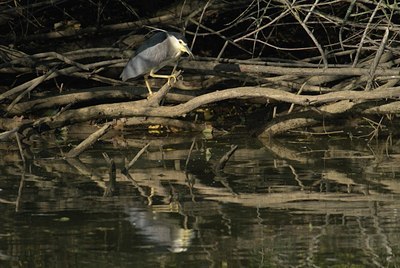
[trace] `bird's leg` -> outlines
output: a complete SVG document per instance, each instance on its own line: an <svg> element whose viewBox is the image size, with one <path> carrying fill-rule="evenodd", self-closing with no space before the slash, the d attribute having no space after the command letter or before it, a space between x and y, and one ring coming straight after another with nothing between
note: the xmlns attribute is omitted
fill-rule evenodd
<svg viewBox="0 0 400 268"><path fill-rule="evenodd" d="M151 89L151 87L148 80L148 75L145 75L144 78L145 83L147 88L149 92L149 95L152 95L153 93Z"/></svg>
<svg viewBox="0 0 400 268"><path fill-rule="evenodd" d="M168 81L168 82L171 87L171 83L170 79L173 79L173 83L176 83L182 71L181 70L177 71L176 70L178 65L177 62L174 66L174 67L171 73L170 77Z"/></svg>
<svg viewBox="0 0 400 268"><path fill-rule="evenodd" d="M178 76L180 75L181 71L175 72L176 67L175 65L173 72L169 75L164 75L156 74L154 70L151 70L149 74L149 76L153 77L154 78L159 78L168 79L168 83L171 87L171 85L170 79L173 79L174 83L176 82Z"/></svg>

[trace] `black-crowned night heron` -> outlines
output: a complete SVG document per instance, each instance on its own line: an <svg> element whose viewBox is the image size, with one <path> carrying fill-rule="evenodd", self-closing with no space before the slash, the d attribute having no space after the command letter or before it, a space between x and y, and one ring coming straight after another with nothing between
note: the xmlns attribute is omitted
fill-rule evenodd
<svg viewBox="0 0 400 268"><path fill-rule="evenodd" d="M160 75L155 73L168 64L177 62L182 54L186 53L193 58L193 55L188 46L186 38L182 34L175 32L169 32L163 31L155 34L144 42L139 47L134 55L128 62L120 76L124 81L144 75L145 82L150 94L152 94L151 88L148 81L148 76L155 78L163 78L168 80L172 78L176 81L175 67L170 75Z"/></svg>

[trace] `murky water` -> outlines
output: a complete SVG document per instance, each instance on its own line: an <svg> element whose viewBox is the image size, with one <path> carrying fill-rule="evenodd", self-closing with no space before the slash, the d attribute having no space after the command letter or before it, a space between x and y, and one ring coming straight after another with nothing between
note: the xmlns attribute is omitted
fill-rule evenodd
<svg viewBox="0 0 400 268"><path fill-rule="evenodd" d="M384 141L367 143L363 140L334 139L330 138L299 140L287 139L265 142L239 135L234 137L228 136L208 140L203 138L153 138L151 145L129 171L129 176L121 174L121 170L148 141L143 139L107 140L99 143L76 159L66 160L54 157L69 149L57 144L49 148L43 148L39 145L26 149L27 161L23 166L15 142L1 143L0 172L0 267L291 267L400 267L400 145ZM101 154L106 152L115 162L117 170L115 186L110 187L109 164ZM230 150L231 145L239 145L223 170L216 170L215 166L224 154Z"/></svg>

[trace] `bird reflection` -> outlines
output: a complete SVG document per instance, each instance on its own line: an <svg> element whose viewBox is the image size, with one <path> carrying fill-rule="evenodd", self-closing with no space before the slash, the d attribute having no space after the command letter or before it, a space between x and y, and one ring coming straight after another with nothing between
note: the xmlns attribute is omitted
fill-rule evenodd
<svg viewBox="0 0 400 268"><path fill-rule="evenodd" d="M138 229L139 233L145 236L147 240L162 246L167 246L170 252L177 253L186 251L191 244L194 237L194 230L182 228L179 218L172 218L170 213L161 213L135 208L129 208L127 212L129 221L134 227Z"/></svg>

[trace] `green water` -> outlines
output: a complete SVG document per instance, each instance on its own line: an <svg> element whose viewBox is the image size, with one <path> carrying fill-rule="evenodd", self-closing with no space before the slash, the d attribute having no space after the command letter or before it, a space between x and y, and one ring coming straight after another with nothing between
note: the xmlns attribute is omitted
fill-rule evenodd
<svg viewBox="0 0 400 268"><path fill-rule="evenodd" d="M400 267L400 183L399 146L394 142L389 145L386 141L367 144L365 140L353 140L328 138L299 140L289 139L263 142L244 135L226 136L218 138L152 138L152 144L130 170L131 180L121 174L121 170L149 140L139 138L127 138L123 140L104 140L82 154L79 159L65 160L59 157L61 153L70 150L69 144L55 144L45 148L41 145L23 148L27 163L22 162L14 141L1 143L0 174L0 267ZM116 162L117 173L114 191L109 190L109 165L101 153L105 153ZM215 170L216 163L233 145L239 146L222 171Z"/></svg>

